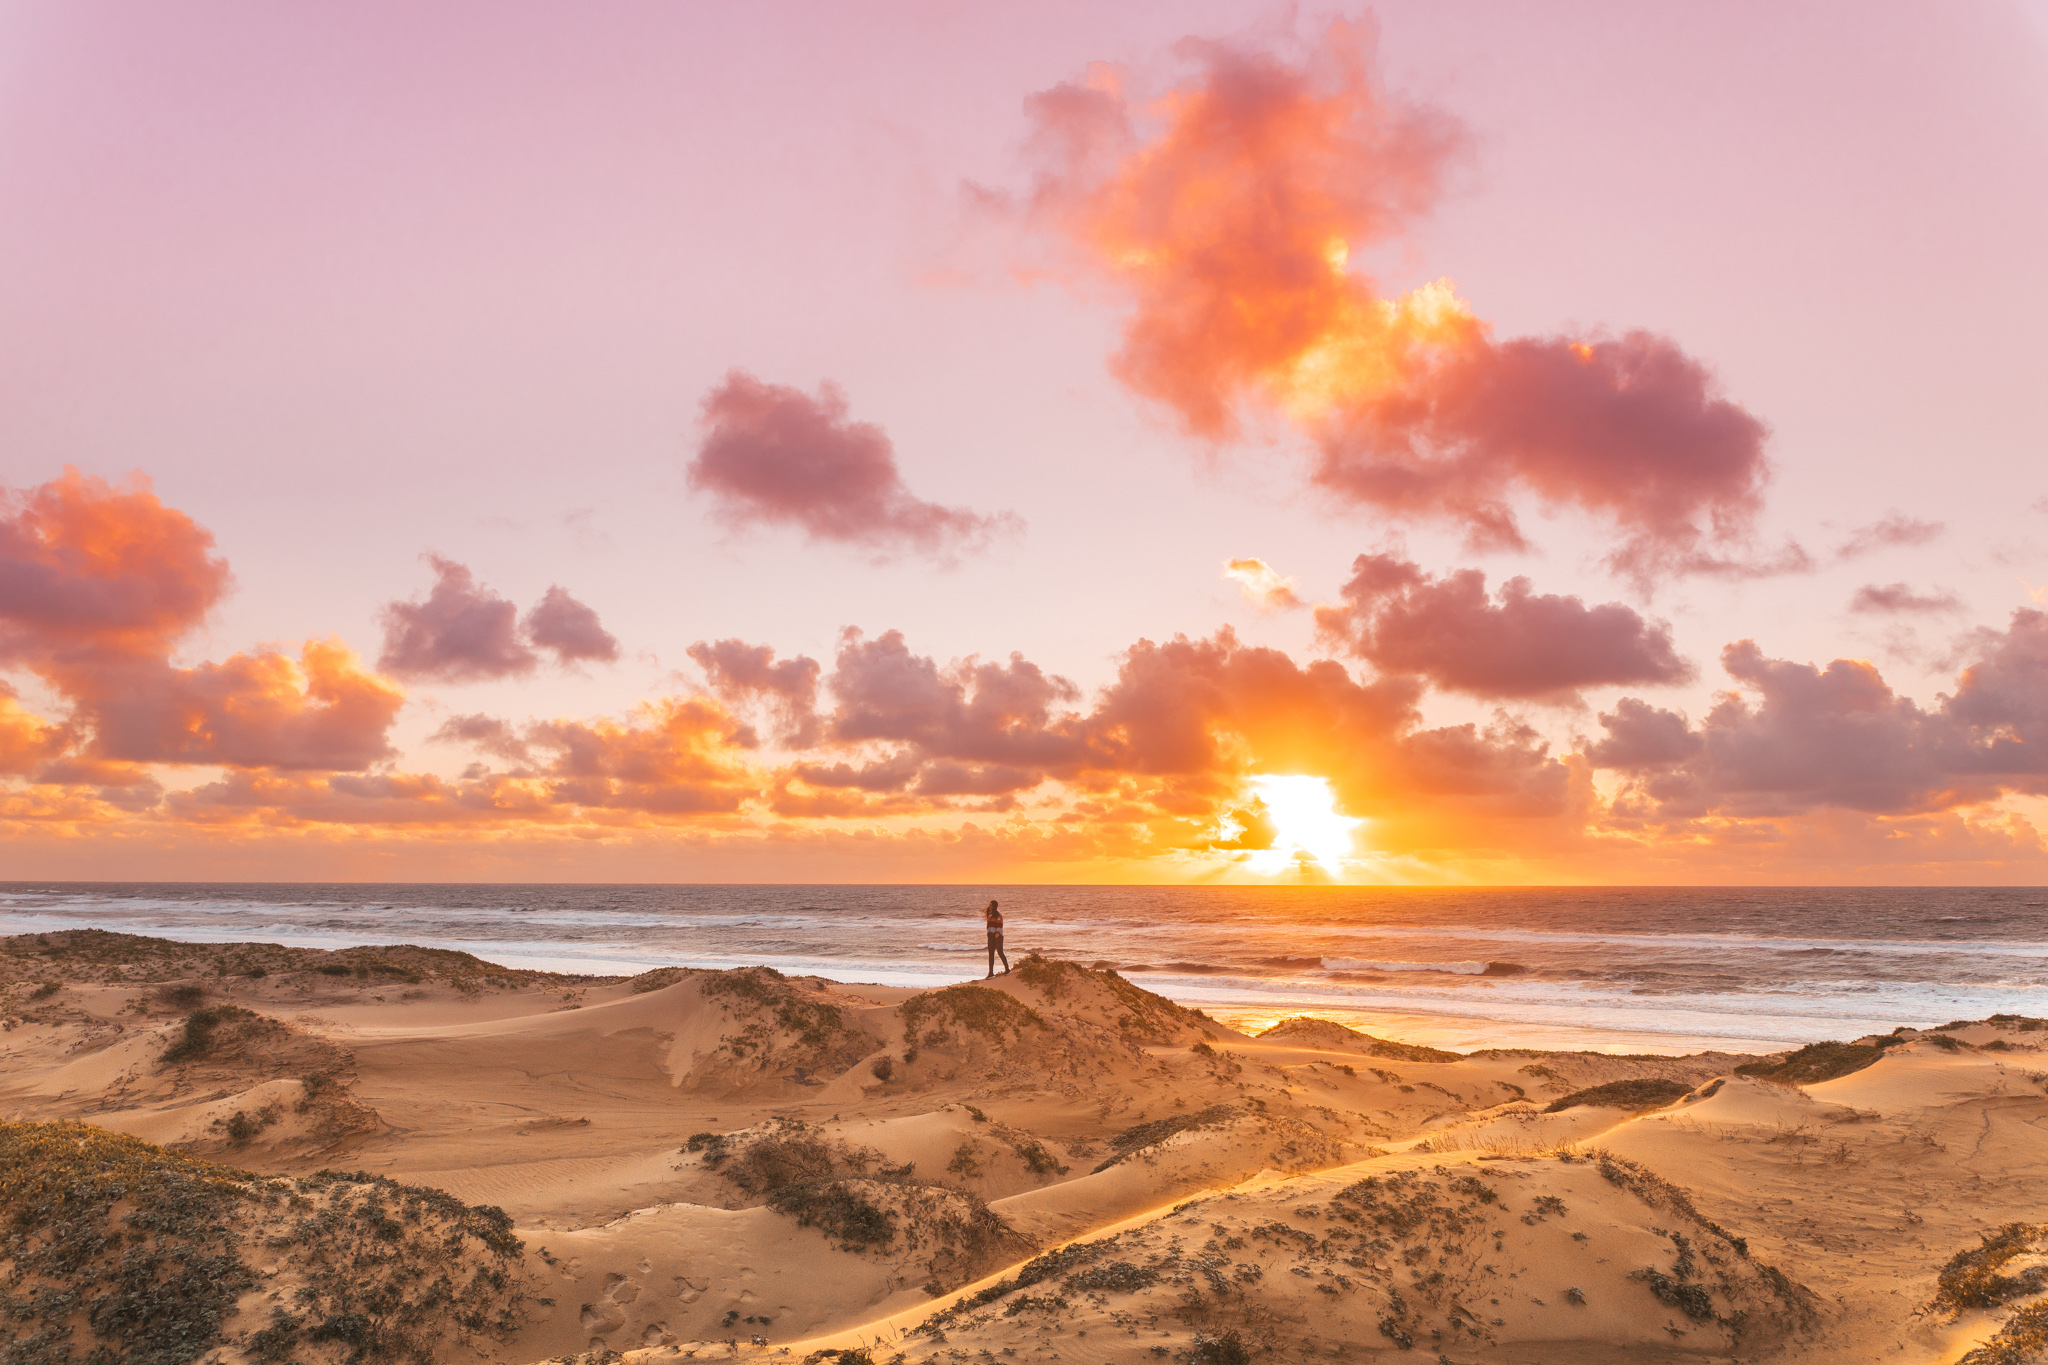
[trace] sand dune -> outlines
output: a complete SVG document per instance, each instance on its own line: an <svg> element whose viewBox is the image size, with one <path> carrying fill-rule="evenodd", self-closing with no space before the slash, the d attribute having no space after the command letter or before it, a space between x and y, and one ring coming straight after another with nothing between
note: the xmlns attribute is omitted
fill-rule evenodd
<svg viewBox="0 0 2048 1365"><path fill-rule="evenodd" d="M1202 1362L1375 1353L1458 1362L2013 1360L2048 1307L2048 1134L2048 1026L2011 1017L1755 1056L1628 1057L1519 1050L1455 1054L1301 1019L1249 1038L1099 970L1034 959L998 980L923 993L742 970L603 979L506 972L458 955L392 947L332 954L264 945L195 946L80 932L0 942L0 1113L9 1118L7 1189L49 1188L51 1153L82 1149L71 1120L157 1145L119 1151L229 1188L246 1284L185 1359L396 1360L325 1279L321 1226L379 1266L416 1244L385 1207L489 1230L503 1209L514 1259L471 1247L458 1259L490 1315L408 1307L406 1349L442 1361L804 1359L867 1347L874 1361L976 1358ZM99 1329L82 1307L67 1321L16 1314L16 1343L63 1326L80 1361ZM293 1195L337 1214L294 1223L302 1250L268 1250ZM80 1214L118 1231L125 1205Z"/></svg>

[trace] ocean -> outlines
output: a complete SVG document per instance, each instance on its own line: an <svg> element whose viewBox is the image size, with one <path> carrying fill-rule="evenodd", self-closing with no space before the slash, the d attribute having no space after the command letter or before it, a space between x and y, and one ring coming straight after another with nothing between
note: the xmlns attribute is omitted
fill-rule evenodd
<svg viewBox="0 0 2048 1365"><path fill-rule="evenodd" d="M2048 891L2020 888L1568 888L1447 889L1304 887L836 886L70 883L0 883L0 935L89 927L190 941L268 941L316 947L401 943L460 949L501 964L577 973L629 974L660 966L723 967L757 964L845 981L922 988L981 978L986 964L980 910L991 897L1002 901L1011 961L1031 951L1115 968L1142 986L1251 1032L1293 1014L1313 1014L1391 1037L1460 1049L1500 1046L1668 1053L1713 1048L1750 1052L1999 1013L2048 1015Z"/></svg>

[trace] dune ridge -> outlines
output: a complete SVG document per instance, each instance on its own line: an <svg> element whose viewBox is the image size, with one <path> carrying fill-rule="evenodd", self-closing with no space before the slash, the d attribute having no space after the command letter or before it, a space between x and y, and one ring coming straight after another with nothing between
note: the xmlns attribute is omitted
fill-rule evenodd
<svg viewBox="0 0 2048 1365"><path fill-rule="evenodd" d="M741 969L602 978L505 971L459 953L395 946L329 952L261 944L196 945L78 930L0 940L0 1180L13 1227L1 1278L13 1359L84 1362L96 1345L136 1360L132 1310L101 1307L111 1271L89 1257L67 1270L31 1209L71 1199L108 1248L143 1234L132 1207L100 1198L114 1169L139 1172L211 1210L149 1284L211 1266L211 1303L156 1360L218 1362L795 1360L1237 1361L1367 1354L1456 1362L2022 1360L2038 1347L2048 1315L2048 1022L2008 1015L1754 1056L1633 1057L1506 1048L1461 1055L1300 1017L1251 1038L1096 967L1032 957L1007 976L922 992ZM329 1271L366 1266L361 1287Z"/></svg>

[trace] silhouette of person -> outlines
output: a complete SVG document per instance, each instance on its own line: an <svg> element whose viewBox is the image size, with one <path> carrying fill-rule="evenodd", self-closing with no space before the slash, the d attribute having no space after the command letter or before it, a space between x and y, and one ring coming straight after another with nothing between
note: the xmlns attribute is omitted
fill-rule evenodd
<svg viewBox="0 0 2048 1365"><path fill-rule="evenodd" d="M987 932L988 968L986 979L992 978L995 973L995 963L1000 956L1004 974L1010 973L1010 966L1004 948L1004 922L996 900L991 899L984 914Z"/></svg>

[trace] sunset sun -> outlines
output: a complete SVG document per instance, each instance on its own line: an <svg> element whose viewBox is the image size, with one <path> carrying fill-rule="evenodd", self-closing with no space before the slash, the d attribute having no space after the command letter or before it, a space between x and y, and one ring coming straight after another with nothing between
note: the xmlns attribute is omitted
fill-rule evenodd
<svg viewBox="0 0 2048 1365"><path fill-rule="evenodd" d="M1264 805L1276 831L1272 845L1252 860L1260 871L1280 871L1304 856L1334 872L1337 865L1353 856L1355 832L1364 821L1338 813L1327 778L1311 775L1268 775L1251 778L1250 785Z"/></svg>

